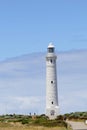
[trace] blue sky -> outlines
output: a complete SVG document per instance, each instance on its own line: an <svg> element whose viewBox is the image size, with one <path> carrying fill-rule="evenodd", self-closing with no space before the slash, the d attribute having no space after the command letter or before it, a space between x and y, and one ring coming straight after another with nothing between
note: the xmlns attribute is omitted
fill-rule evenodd
<svg viewBox="0 0 87 130"><path fill-rule="evenodd" d="M56 50L60 51L64 51L80 49L87 49L87 0L71 0L73 1L67 0L14 0L16 1L10 0L1 0L0 3L0 60L4 60L4 59L21 55L34 52L42 52L46 51L46 48L49 43L49 42L53 42L56 46Z"/></svg>
<svg viewBox="0 0 87 130"><path fill-rule="evenodd" d="M86 94L87 86L87 59L86 61L87 55L87 0L71 0L73 1L67 0L1 0L0 3L0 62L0 78L0 92L1 90L0 97L0 114L7 113L27 113L32 112L43 113L45 108L45 90L46 86L45 75L45 53L35 53L36 52L45 52L49 42L53 42L55 46L57 51L61 52L63 53L58 53L58 81L59 101L60 109L62 113L76 111L86 111L87 109L86 100L87 102L87 92ZM4 60L8 58L12 58L8 60ZM23 55L28 53L29 55ZM34 54L29 54L29 53L33 53Z"/></svg>

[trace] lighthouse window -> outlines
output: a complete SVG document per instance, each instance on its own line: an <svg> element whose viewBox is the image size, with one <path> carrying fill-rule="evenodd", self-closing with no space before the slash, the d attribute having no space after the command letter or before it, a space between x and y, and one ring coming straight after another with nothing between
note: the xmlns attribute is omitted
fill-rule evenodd
<svg viewBox="0 0 87 130"><path fill-rule="evenodd" d="M50 61L52 64L52 59Z"/></svg>
<svg viewBox="0 0 87 130"><path fill-rule="evenodd" d="M55 52L54 51L54 48L48 48L48 52L51 53Z"/></svg>
<svg viewBox="0 0 87 130"><path fill-rule="evenodd" d="M53 104L53 100L51 103Z"/></svg>
<svg viewBox="0 0 87 130"><path fill-rule="evenodd" d="M53 84L53 81L51 81L51 84Z"/></svg>

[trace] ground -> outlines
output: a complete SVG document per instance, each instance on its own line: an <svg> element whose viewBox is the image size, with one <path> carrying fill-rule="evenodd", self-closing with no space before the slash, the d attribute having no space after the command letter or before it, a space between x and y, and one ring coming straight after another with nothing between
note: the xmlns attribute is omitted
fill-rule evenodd
<svg viewBox="0 0 87 130"><path fill-rule="evenodd" d="M81 121L80 122L74 121L67 121L68 124L70 124L73 130L78 130L76 129L81 130L87 130L87 124L86 126L85 122Z"/></svg>

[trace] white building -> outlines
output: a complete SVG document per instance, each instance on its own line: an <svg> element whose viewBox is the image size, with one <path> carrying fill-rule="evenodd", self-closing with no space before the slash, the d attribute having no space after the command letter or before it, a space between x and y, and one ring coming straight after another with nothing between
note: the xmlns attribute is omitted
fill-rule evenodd
<svg viewBox="0 0 87 130"><path fill-rule="evenodd" d="M55 119L59 114L58 98L57 87L57 75L56 66L56 62L57 56L55 54L55 48L53 44L52 43L50 44L49 45L47 49L46 62L46 115L51 119Z"/></svg>

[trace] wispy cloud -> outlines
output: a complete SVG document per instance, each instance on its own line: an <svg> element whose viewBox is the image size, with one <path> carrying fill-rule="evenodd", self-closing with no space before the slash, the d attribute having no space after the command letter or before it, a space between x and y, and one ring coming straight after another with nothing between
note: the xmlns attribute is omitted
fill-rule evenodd
<svg viewBox="0 0 87 130"><path fill-rule="evenodd" d="M0 97L0 98L2 102L0 104L0 114L8 114L6 113L10 114L13 113L22 114L26 114L33 113L31 114L38 113L36 114L42 113L42 110L45 110L41 107L44 105L44 101L43 97L39 96L23 96L19 97L21 96L15 97L17 96L13 97L15 96L8 96L6 97ZM39 106L40 109L38 109Z"/></svg>
<svg viewBox="0 0 87 130"><path fill-rule="evenodd" d="M86 102L87 98L86 94L87 90L87 59L86 61L87 55L87 51L72 51L74 52L64 53L66 54L61 54L59 58L59 74L58 72L59 76L58 78L59 84L59 90L60 102L61 110L62 112L79 111L84 111L82 110L86 111L87 109Z"/></svg>
<svg viewBox="0 0 87 130"><path fill-rule="evenodd" d="M26 114L33 113L35 112L39 114L41 113L45 113L45 90L46 86L45 79L45 54L41 53L37 54L31 54L11 59L8 60L3 62L0 62L0 114L9 113L22 113ZM82 111L82 110L86 111L87 109L86 103L87 97L86 90L87 92L87 51L71 51L73 52L58 53L57 67L58 79L58 84L59 102L61 114L62 113L73 111Z"/></svg>

